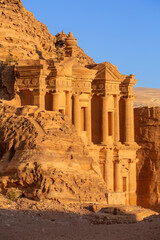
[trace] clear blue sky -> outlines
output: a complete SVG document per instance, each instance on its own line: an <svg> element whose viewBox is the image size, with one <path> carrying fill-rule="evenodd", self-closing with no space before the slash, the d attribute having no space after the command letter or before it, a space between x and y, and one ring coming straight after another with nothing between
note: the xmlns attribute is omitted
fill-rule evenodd
<svg viewBox="0 0 160 240"><path fill-rule="evenodd" d="M135 86L144 87L149 87L160 88L160 0L79 0L29 0L22 0L23 4L28 10L33 12L35 17L40 21L47 25L50 32L54 35L63 30L67 34L71 31L78 40L78 45L91 57L98 63L104 61L108 61L115 65L117 65L119 70L122 74L135 74L138 82Z"/></svg>

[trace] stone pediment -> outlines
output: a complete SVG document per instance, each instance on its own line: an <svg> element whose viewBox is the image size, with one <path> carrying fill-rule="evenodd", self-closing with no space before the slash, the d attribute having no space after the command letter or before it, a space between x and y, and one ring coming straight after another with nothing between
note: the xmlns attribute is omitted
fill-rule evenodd
<svg viewBox="0 0 160 240"><path fill-rule="evenodd" d="M123 76L118 70L116 66L111 64L112 63L106 62L102 63L101 63L94 67L93 69L97 69L98 71L96 75L96 79L103 79L111 81L115 81L116 80L121 81L123 80Z"/></svg>
<svg viewBox="0 0 160 240"><path fill-rule="evenodd" d="M105 70L104 66L102 70L101 68L101 70L97 72L96 77L96 78L101 79L105 79Z"/></svg>
<svg viewBox="0 0 160 240"><path fill-rule="evenodd" d="M91 69L93 69L97 70L96 78L104 79L105 77L105 68L103 64L101 63L102 64L98 64Z"/></svg>

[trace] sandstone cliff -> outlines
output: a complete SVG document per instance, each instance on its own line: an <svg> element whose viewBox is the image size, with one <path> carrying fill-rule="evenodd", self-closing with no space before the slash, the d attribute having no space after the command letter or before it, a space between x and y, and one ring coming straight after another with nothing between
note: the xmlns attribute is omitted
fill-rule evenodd
<svg viewBox="0 0 160 240"><path fill-rule="evenodd" d="M0 60L7 62L15 62L21 59L48 59L52 58L59 59L59 55L63 56L65 52L61 50L65 47L64 42L67 35L62 33L54 36L48 32L47 26L36 20L33 14L25 9L22 4L21 0L0 0ZM82 49L77 46L77 57L79 61L82 65L90 64L94 63L92 59L86 55Z"/></svg>
<svg viewBox="0 0 160 240"><path fill-rule="evenodd" d="M5 64L1 62L0 63L0 99L9 100L11 100L14 96L14 85L15 81L14 72L14 66L12 65Z"/></svg>
<svg viewBox="0 0 160 240"><path fill-rule="evenodd" d="M96 163L94 163L80 137L78 137L73 125L70 122L65 116L57 112L41 111L36 108L38 107L23 107L17 108L13 106L9 106L5 103L1 103L0 108L0 187L3 192L6 193L8 188L18 188L22 194L29 198L36 199L51 199L59 201L72 201L95 202L105 202L106 186L101 176L94 170Z"/></svg>
<svg viewBox="0 0 160 240"><path fill-rule="evenodd" d="M138 186L137 190L138 198L138 204L144 207L158 208L160 204L160 107L152 107L150 108L146 107L141 108L135 108L135 141L142 147L138 151L138 155L139 161L137 165L137 180Z"/></svg>
<svg viewBox="0 0 160 240"><path fill-rule="evenodd" d="M15 61L18 59L26 59L33 58L31 59L44 58L49 58L55 56L55 47L54 43L56 38L50 34L46 26L35 19L33 14L25 9L22 4L21 0L1 0L0 3L0 43L1 41L0 48L0 59L6 61Z"/></svg>

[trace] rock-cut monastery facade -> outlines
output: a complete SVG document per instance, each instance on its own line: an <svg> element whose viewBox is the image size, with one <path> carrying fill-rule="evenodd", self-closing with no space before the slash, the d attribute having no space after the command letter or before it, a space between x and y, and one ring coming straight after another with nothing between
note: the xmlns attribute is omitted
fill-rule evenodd
<svg viewBox="0 0 160 240"><path fill-rule="evenodd" d="M83 66L78 63L76 56L77 42L72 33L69 33L65 43L65 57L58 60L29 60L19 62L15 69L15 75L16 79L15 86L16 97L21 105L37 105L39 108L50 111L59 111L63 114L67 115L76 128L78 134L88 146L90 153L95 160L99 162L100 169L108 190L108 203L122 203L136 205L136 161L137 163L136 152L139 146L135 143L134 136L134 122L133 103L134 99L133 92L133 87L136 82L134 75L122 75L117 69L117 67L108 62L104 62L99 64L92 64L87 66Z"/></svg>

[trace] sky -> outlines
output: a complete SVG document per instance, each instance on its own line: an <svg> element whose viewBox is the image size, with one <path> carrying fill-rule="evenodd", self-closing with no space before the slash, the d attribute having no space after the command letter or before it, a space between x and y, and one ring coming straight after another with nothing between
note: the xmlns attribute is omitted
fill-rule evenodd
<svg viewBox="0 0 160 240"><path fill-rule="evenodd" d="M136 85L138 87L145 87L160 88L160 0L59 0L22 0L24 7L33 13L36 18L47 26L51 34L55 35L63 30L67 35L70 31L77 38L79 46L84 50L86 54L93 58L96 63L108 61L117 66L119 71L123 74L135 74L138 81Z"/></svg>

